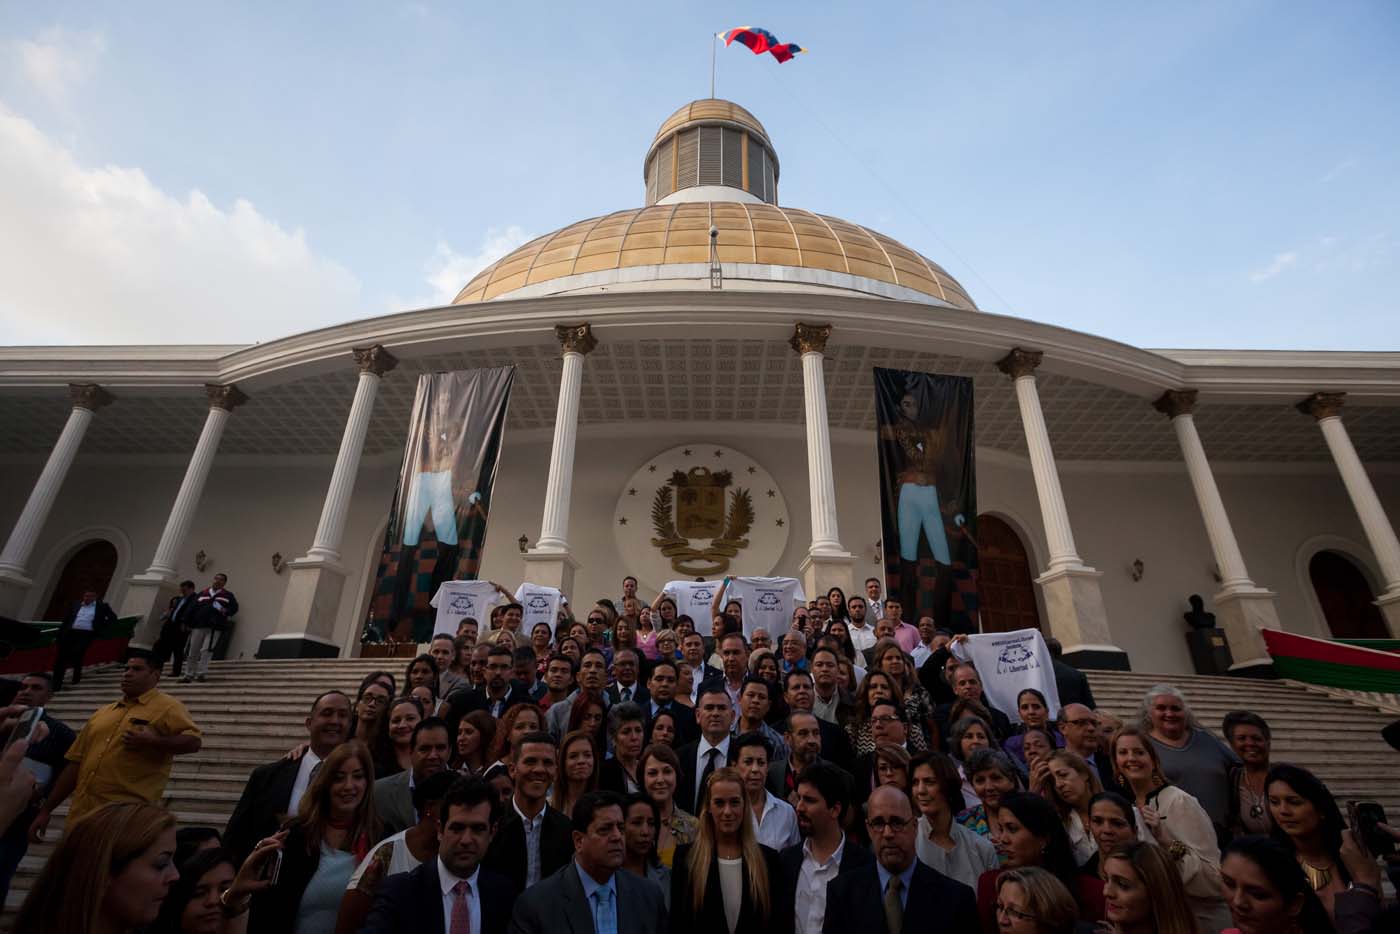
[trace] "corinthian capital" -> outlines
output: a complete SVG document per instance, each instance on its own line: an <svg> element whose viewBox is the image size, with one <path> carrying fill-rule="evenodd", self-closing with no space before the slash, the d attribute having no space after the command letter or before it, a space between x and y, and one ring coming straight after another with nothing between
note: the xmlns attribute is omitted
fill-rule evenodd
<svg viewBox="0 0 1400 934"><path fill-rule="evenodd" d="M206 384L205 389L211 408L218 408L230 412L247 401L248 397L234 385Z"/></svg>
<svg viewBox="0 0 1400 934"><path fill-rule="evenodd" d="M1184 390L1167 390L1157 399L1152 404L1154 409L1172 418L1193 413L1197 400L1198 391L1193 389Z"/></svg>
<svg viewBox="0 0 1400 934"><path fill-rule="evenodd" d="M114 397L99 385L90 383L88 384L69 384L71 402L75 408L83 408L94 412L114 402Z"/></svg>
<svg viewBox="0 0 1400 934"><path fill-rule="evenodd" d="M1346 394L1342 392L1317 392L1297 404L1297 409L1301 412L1312 417L1317 420L1340 415Z"/></svg>
<svg viewBox="0 0 1400 934"><path fill-rule="evenodd" d="M352 348L352 354L360 372L368 372L381 377L386 373L394 369L398 364L399 360L380 343L366 347Z"/></svg>
<svg viewBox="0 0 1400 934"><path fill-rule="evenodd" d="M1013 379L1018 379L1024 376L1032 375L1042 362L1043 356L1043 351L1030 350L1015 348L996 364L999 370Z"/></svg>
<svg viewBox="0 0 1400 934"><path fill-rule="evenodd" d="M597 340L592 333L591 326L587 321L579 324L563 325L556 325L554 330L561 347L563 353L577 353L585 355L592 351L597 345Z"/></svg>
<svg viewBox="0 0 1400 934"><path fill-rule="evenodd" d="M798 322L795 326L794 333L789 343L793 350L799 354L816 353L824 353L825 347L832 332L832 326L828 324L813 324Z"/></svg>

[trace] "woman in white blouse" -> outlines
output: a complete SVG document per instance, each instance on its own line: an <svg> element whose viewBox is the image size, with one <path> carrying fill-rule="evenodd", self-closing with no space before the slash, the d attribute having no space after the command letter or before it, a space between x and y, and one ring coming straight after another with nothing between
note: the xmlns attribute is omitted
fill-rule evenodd
<svg viewBox="0 0 1400 934"><path fill-rule="evenodd" d="M1099 777L1082 757L1066 750L1058 750L1047 756L1048 770L1044 785L1033 789L1047 796L1059 812L1072 846L1076 864L1081 867L1091 860L1098 848L1090 831L1090 801L1103 790Z"/></svg>
<svg viewBox="0 0 1400 934"><path fill-rule="evenodd" d="M1222 892L1218 839L1211 819L1194 796L1165 781L1155 748L1143 731L1134 727L1124 727L1115 734L1109 747L1119 783L1132 791L1143 822L1154 838L1172 857L1182 878L1193 913L1203 931L1222 931L1233 922Z"/></svg>

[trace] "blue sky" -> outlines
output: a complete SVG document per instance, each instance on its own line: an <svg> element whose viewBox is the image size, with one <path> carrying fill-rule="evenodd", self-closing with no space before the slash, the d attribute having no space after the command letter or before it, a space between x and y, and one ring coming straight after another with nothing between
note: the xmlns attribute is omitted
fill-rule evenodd
<svg viewBox="0 0 1400 934"><path fill-rule="evenodd" d="M739 101L765 122L782 160L781 202L851 219L891 235L946 266L983 307L1147 346L1400 350L1400 3L958 4L677 4L17 4L0 5L0 331L0 343L247 342L445 300L481 265L524 240L599 213L642 203L641 160L659 122L683 102L708 94L709 35L730 25L759 24L812 50L784 66L736 47L719 51L717 95Z"/></svg>

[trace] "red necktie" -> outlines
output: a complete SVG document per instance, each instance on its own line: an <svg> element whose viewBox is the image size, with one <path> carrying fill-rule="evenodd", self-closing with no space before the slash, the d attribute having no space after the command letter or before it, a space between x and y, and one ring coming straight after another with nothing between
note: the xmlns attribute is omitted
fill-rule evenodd
<svg viewBox="0 0 1400 934"><path fill-rule="evenodd" d="M471 914L469 905L470 883L466 880L460 880L453 887L454 898L451 915L451 922L449 934L471 934Z"/></svg>

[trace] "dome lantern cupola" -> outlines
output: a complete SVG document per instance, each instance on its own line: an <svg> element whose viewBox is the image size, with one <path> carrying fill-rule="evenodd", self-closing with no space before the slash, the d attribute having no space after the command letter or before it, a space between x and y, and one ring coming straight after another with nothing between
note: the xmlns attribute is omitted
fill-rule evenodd
<svg viewBox="0 0 1400 934"><path fill-rule="evenodd" d="M643 163L647 205L700 201L731 201L777 204L778 159L764 127L748 110L730 101L710 98L694 101L675 112L661 125Z"/></svg>

